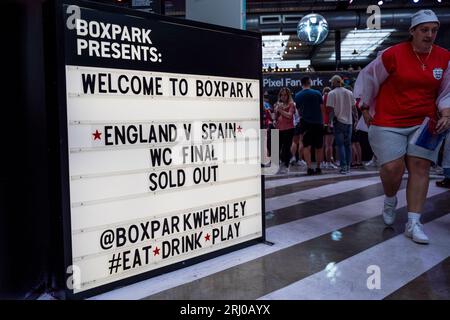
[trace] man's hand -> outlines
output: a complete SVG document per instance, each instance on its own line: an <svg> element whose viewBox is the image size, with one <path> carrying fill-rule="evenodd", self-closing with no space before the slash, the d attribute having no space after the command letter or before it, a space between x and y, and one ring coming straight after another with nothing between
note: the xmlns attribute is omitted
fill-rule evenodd
<svg viewBox="0 0 450 320"><path fill-rule="evenodd" d="M440 111L440 117L437 122L436 124L436 128L435 129L437 134L443 133L444 132L448 129L450 128L450 108L445 108Z"/></svg>
<svg viewBox="0 0 450 320"><path fill-rule="evenodd" d="M366 109L362 111L362 115L367 126L368 128L373 120L372 116L370 115L369 110Z"/></svg>
<svg viewBox="0 0 450 320"><path fill-rule="evenodd" d="M436 133L438 134L442 133L448 129L450 128L450 117L448 116L443 116L439 119L438 120L436 126Z"/></svg>

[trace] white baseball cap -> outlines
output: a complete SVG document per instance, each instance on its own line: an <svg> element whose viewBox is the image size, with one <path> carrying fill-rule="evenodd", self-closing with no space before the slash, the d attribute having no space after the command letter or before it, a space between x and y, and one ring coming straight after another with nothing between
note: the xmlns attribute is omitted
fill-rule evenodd
<svg viewBox="0 0 450 320"><path fill-rule="evenodd" d="M431 10L427 9L423 10L421 10L412 15L411 20L411 25L409 29L410 30L416 26L423 23L436 22L439 26L440 24L438 18L435 13Z"/></svg>

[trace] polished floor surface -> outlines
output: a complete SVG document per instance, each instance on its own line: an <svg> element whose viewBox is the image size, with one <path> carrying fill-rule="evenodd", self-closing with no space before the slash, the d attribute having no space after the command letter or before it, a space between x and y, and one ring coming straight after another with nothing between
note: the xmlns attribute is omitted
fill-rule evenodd
<svg viewBox="0 0 450 320"><path fill-rule="evenodd" d="M319 176L307 176L299 170L282 175L266 177L266 239L274 244L258 244L179 270L153 278L97 296L92 299L284 299L450 299L450 190L435 187L435 180L441 177L432 175L422 220L431 243L427 246L414 243L403 234L407 217L405 189L407 176L405 176L398 197L397 219L393 227L385 227L381 217L383 198L382 188L376 169L353 170L348 176L329 171Z"/></svg>

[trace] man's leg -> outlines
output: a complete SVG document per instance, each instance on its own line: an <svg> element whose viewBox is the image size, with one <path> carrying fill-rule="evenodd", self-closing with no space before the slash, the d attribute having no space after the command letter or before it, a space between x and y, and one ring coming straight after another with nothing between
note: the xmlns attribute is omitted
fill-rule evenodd
<svg viewBox="0 0 450 320"><path fill-rule="evenodd" d="M380 176L385 194L383 210L382 213L383 219L386 225L391 225L395 222L396 214L397 199L396 195L400 187L405 169L405 155L407 151L408 142L406 133L400 129L389 129L372 125L369 128L369 142L381 165L380 172Z"/></svg>
<svg viewBox="0 0 450 320"><path fill-rule="evenodd" d="M294 164L296 161L296 157L299 141L299 135L294 135L292 140L291 149L290 148L291 153L290 164Z"/></svg>
<svg viewBox="0 0 450 320"><path fill-rule="evenodd" d="M413 156L406 156L406 163L408 170L407 196L408 212L408 222L406 225L405 232L406 236L411 237L415 242L427 244L429 240L423 230L422 224L420 222L421 212L426 199L429 183L429 173L431 161Z"/></svg>
<svg viewBox="0 0 450 320"><path fill-rule="evenodd" d="M325 161L327 162L331 162L332 156L332 140L333 136L329 134L328 134L324 136L324 145Z"/></svg>
<svg viewBox="0 0 450 320"><path fill-rule="evenodd" d="M404 159L403 155L401 158L391 161L387 163L383 164L380 170L380 176L382 183L385 195L383 209L382 214L385 225L391 225L395 222L396 216L397 197L396 196L402 181L402 177L405 169Z"/></svg>
<svg viewBox="0 0 450 320"><path fill-rule="evenodd" d="M335 128L335 140L339 158L341 170L342 173L345 173L345 168L346 170L345 163L345 156L344 137L344 133L339 123L336 123Z"/></svg>
<svg viewBox="0 0 450 320"><path fill-rule="evenodd" d="M343 133L344 131L344 143L345 157L345 161L346 169L348 172L350 168L351 158L351 140L352 130L352 126L346 124L345 123Z"/></svg>
<svg viewBox="0 0 450 320"><path fill-rule="evenodd" d="M299 138L298 155L299 161L303 161L304 157L303 152L303 135L301 134L300 133ZM304 166L304 163L303 164Z"/></svg>
<svg viewBox="0 0 450 320"><path fill-rule="evenodd" d="M317 164L317 168L320 168L320 166L323 161L323 148L316 148L315 151L315 155Z"/></svg>
<svg viewBox="0 0 450 320"><path fill-rule="evenodd" d="M323 132L323 127L320 123L320 125L315 125L314 136L315 134L314 141L315 153L315 157L317 165L316 173L321 174L321 170L320 168L324 158L323 149L323 139L324 141Z"/></svg>
<svg viewBox="0 0 450 320"><path fill-rule="evenodd" d="M308 147L304 147L303 150L304 160L305 160L307 164L307 168L312 168L311 163L311 146L306 146Z"/></svg>
<svg viewBox="0 0 450 320"><path fill-rule="evenodd" d="M408 210L410 212L421 213L426 197L428 191L429 181L429 172L431 163L429 160L411 156L406 156L406 163L408 170L407 196Z"/></svg>
<svg viewBox="0 0 450 320"><path fill-rule="evenodd" d="M312 169L311 160L311 152L312 138L310 128L307 123L304 123L304 124L303 128L306 129L303 134L303 154L307 167L307 169ZM306 126L308 126L307 130Z"/></svg>
<svg viewBox="0 0 450 320"><path fill-rule="evenodd" d="M380 171L380 176L382 183L385 195L388 197L394 197L399 189L401 183L405 168L404 157L391 161L382 165Z"/></svg>

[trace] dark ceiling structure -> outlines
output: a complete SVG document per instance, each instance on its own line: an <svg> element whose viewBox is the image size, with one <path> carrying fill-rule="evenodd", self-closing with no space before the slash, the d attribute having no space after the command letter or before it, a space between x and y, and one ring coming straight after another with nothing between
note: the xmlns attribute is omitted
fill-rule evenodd
<svg viewBox="0 0 450 320"><path fill-rule="evenodd" d="M377 5L380 0L295 0L246 0L247 6L247 14L283 12L300 12L323 11L350 10L365 10L370 5ZM410 8L415 9L419 7L435 8L436 7L444 7L447 0L420 0L416 3L412 0L384 0L381 6L383 8Z"/></svg>
<svg viewBox="0 0 450 320"><path fill-rule="evenodd" d="M412 0L384 0L381 5L380 0L312 0L292 1L256 0L247 0L247 29L263 33L263 38L276 39L272 36L280 35L279 44L284 46L278 48L279 55L273 61L285 64L289 61L309 60L315 70L334 70L335 67L352 68L363 67L376 57L377 52L407 39L409 35L408 31L411 15L418 10L428 8L435 11L441 22L441 28L436 43L450 49L450 0L420 0L416 3ZM297 35L297 25L301 18L310 13L319 13L328 21L329 33L325 41L319 45L311 46L302 44ZM367 30L367 20L375 11L368 11L368 7L376 5L380 8L381 25L379 30ZM342 57L338 65L336 63L336 42L340 43ZM266 55L265 62L271 62L266 57L274 55Z"/></svg>
<svg viewBox="0 0 450 320"><path fill-rule="evenodd" d="M245 0L246 6L246 29L262 33L263 37L263 64L290 64L297 65L303 62L312 66L317 70L333 70L341 67L345 69L363 67L373 60L378 52L407 39L411 15L418 10L427 8L435 11L441 22L441 26L436 43L450 50L450 0ZM297 25L301 18L310 13L317 13L323 16L328 22L329 31L325 41L318 45L307 45L301 42L297 35ZM166 15L182 18L186 15L186 0L160 0ZM369 6L379 6L381 20L380 29L376 30L367 30L367 20L375 11L368 11ZM132 0L93 0L104 2L110 1L124 5L131 5ZM341 53L341 59L336 60L336 51Z"/></svg>

